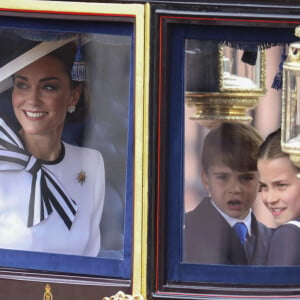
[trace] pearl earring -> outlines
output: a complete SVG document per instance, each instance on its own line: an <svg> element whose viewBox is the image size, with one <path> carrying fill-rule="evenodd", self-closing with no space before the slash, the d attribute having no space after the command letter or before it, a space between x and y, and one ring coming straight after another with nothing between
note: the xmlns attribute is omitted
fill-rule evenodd
<svg viewBox="0 0 300 300"><path fill-rule="evenodd" d="M76 108L76 106L72 105L71 104L68 108L68 112L71 114L75 112Z"/></svg>

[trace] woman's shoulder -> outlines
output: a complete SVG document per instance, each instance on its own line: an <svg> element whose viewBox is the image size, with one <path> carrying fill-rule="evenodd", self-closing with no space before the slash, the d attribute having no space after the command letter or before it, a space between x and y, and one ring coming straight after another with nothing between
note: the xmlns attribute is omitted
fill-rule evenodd
<svg viewBox="0 0 300 300"><path fill-rule="evenodd" d="M79 146L75 145L65 142L63 142L66 152L69 151L69 152L80 153L100 154L101 156L101 154L99 150L88 147L83 146Z"/></svg>
<svg viewBox="0 0 300 300"><path fill-rule="evenodd" d="M97 160L103 163L103 159L102 154L98 150L87 147L83 147L75 145L70 144L65 142L63 142L65 149L65 157L68 157L75 161L77 160L75 159L82 160L88 160L96 162Z"/></svg>

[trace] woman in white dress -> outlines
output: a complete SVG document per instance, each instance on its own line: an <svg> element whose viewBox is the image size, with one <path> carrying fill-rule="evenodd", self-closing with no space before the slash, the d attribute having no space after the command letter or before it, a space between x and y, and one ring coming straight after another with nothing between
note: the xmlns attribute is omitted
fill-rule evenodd
<svg viewBox="0 0 300 300"><path fill-rule="evenodd" d="M92 256L97 256L100 249L100 230L99 226L103 209L105 182L104 163L101 155L97 150L67 144L61 140L65 119L68 114L74 115L81 96L83 87L82 83L73 81L71 77L71 71L73 59L69 59L70 46L66 52L63 48L51 53L37 60L15 73L13 77L14 81L12 96L12 102L15 115L21 127L16 133L4 120L0 118L0 248Z"/></svg>

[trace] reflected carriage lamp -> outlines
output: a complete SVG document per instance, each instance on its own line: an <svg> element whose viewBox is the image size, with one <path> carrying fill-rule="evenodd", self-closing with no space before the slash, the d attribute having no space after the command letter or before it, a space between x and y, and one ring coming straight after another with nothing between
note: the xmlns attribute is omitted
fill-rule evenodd
<svg viewBox="0 0 300 300"><path fill-rule="evenodd" d="M281 146L283 151L289 154L291 161L298 167L300 167L300 41L289 44L288 56L283 66L283 76L282 99L282 127ZM300 25L295 30L295 35L300 38Z"/></svg>
<svg viewBox="0 0 300 300"><path fill-rule="evenodd" d="M265 95L265 51L256 45L253 46L257 52L257 58L255 63L245 63L242 58L245 51L238 47L234 47L215 42L210 42L191 40L186 40L185 63L185 101L188 106L194 107L194 113L188 118L198 121L200 124L210 128L223 121L237 121L249 123L253 120L249 111L257 106L260 96Z"/></svg>

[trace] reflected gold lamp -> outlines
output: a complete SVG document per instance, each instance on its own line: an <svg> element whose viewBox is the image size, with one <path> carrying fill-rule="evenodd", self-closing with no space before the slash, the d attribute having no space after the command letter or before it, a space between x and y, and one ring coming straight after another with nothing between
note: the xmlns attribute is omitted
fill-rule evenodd
<svg viewBox="0 0 300 300"><path fill-rule="evenodd" d="M204 49L205 45L202 40L200 45L196 50L190 49L186 46L186 56L185 77L187 82L185 89L185 101L188 106L194 107L194 112L189 119L196 120L201 124L207 127L212 127L223 121L237 121L249 123L252 119L248 112L258 104L259 97L265 94L265 50L258 50L258 55L256 65L250 66L240 60L244 51L225 46L209 44ZM191 69L196 69L197 62L202 77L196 80L201 81L198 89L194 86L190 87L189 80L193 80L195 73ZM203 55L202 61L198 61L194 58L198 53L198 56ZM207 84L203 84L203 81L207 81ZM205 49L207 53L205 57ZM207 66L204 65L207 61Z"/></svg>
<svg viewBox="0 0 300 300"><path fill-rule="evenodd" d="M290 44L287 59L283 66L283 77L282 100L282 126L281 146L283 151L289 154L291 161L298 167L300 167L300 42L295 42ZM295 36L300 37L300 27L298 26L295 31Z"/></svg>

